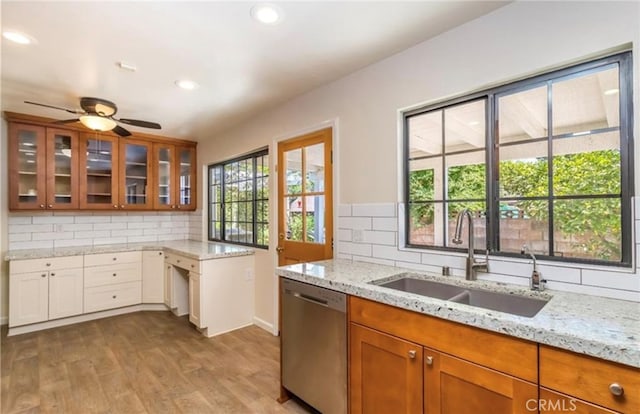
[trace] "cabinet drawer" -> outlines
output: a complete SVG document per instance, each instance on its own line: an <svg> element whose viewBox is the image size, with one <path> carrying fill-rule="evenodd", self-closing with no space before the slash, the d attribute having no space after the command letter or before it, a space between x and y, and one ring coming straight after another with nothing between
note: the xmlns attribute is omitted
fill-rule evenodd
<svg viewBox="0 0 640 414"><path fill-rule="evenodd" d="M97 254L85 255L84 260L85 266L97 266L110 264L123 263L130 263L141 262L141 251L136 251L134 252L123 252L111 253Z"/></svg>
<svg viewBox="0 0 640 414"><path fill-rule="evenodd" d="M200 268L200 262L197 260L179 255L170 253L165 253L165 263L168 263L177 267L198 273L201 273Z"/></svg>
<svg viewBox="0 0 640 414"><path fill-rule="evenodd" d="M37 259L15 260L10 261L10 273L26 273L30 272L54 270L76 268L83 268L83 256L66 256L64 257L57 257Z"/></svg>
<svg viewBox="0 0 640 414"><path fill-rule="evenodd" d="M138 304L141 304L141 282L128 282L115 285L98 286L85 288L84 293L84 311L85 313L120 307Z"/></svg>
<svg viewBox="0 0 640 414"><path fill-rule="evenodd" d="M140 263L122 263L105 266L97 266L90 269L85 276L85 287L101 286L106 285L111 285L121 283L137 281L141 281L141 267Z"/></svg>
<svg viewBox="0 0 640 414"><path fill-rule="evenodd" d="M349 300L350 309L349 314L350 321L358 323L463 359L534 383L538 383L538 347L536 343L465 325L356 297L350 295Z"/></svg>
<svg viewBox="0 0 640 414"><path fill-rule="evenodd" d="M640 413L640 369L635 368L547 346L540 345L540 385L547 388L625 413ZM623 393L620 397L613 395L609 388L613 384L619 384L623 389Z"/></svg>

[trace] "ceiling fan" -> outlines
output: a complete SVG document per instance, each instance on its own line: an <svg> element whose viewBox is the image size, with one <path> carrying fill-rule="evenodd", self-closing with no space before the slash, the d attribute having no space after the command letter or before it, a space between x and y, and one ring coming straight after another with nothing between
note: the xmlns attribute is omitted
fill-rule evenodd
<svg viewBox="0 0 640 414"><path fill-rule="evenodd" d="M51 105L28 101L23 101L26 103L56 109L79 115L79 118L55 121L54 124L64 124L80 122L88 128L97 131L107 131L112 130L118 135L123 137L132 135L129 131L117 124L117 122L134 126L156 129L161 129L160 124L153 122L131 119L126 119L122 118L118 119L113 117L117 111L117 106L112 102L104 99L89 97L80 97L80 104L81 110L75 109L69 109Z"/></svg>

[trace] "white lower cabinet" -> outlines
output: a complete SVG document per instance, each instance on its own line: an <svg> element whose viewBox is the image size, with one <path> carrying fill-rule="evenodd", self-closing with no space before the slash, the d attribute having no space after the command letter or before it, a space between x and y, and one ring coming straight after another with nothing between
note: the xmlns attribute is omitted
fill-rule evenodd
<svg viewBox="0 0 640 414"><path fill-rule="evenodd" d="M9 327L13 327L36 323L81 314L83 310L83 256L74 256L59 258L22 260L10 262L9 311Z"/></svg>
<svg viewBox="0 0 640 414"><path fill-rule="evenodd" d="M139 304L142 300L142 259L141 252L116 253L89 255L85 256L84 308L85 313L95 312L110 309Z"/></svg>
<svg viewBox="0 0 640 414"><path fill-rule="evenodd" d="M202 303L200 284L201 279L201 275L193 272L189 272L188 278L189 288L189 321L201 329L201 301Z"/></svg>
<svg viewBox="0 0 640 414"><path fill-rule="evenodd" d="M141 299L141 281L122 283L86 288L84 295L85 302L84 311L85 313L98 311L132 305L139 304Z"/></svg>
<svg viewBox="0 0 640 414"><path fill-rule="evenodd" d="M163 303L164 301L165 290L164 281L164 253L161 251L142 251L142 303Z"/></svg>

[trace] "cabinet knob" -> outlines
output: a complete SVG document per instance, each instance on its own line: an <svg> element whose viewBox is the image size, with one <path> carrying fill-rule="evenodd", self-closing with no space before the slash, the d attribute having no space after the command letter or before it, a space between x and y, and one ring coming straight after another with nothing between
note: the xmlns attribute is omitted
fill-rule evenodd
<svg viewBox="0 0 640 414"><path fill-rule="evenodd" d="M408 357L411 359L415 359L416 357L416 351L414 350L410 350L408 353Z"/></svg>
<svg viewBox="0 0 640 414"><path fill-rule="evenodd" d="M115 204L114 203L113 208L118 208L118 206L119 205Z"/></svg>
<svg viewBox="0 0 640 414"><path fill-rule="evenodd" d="M624 389L620 384L616 383L613 383L609 385L609 391L615 396L622 396L624 393Z"/></svg>
<svg viewBox="0 0 640 414"><path fill-rule="evenodd" d="M112 260L115 261L117 260L117 257L113 257Z"/></svg>
<svg viewBox="0 0 640 414"><path fill-rule="evenodd" d="M181 260L179 259L177 259L177 263L180 263Z"/></svg>
<svg viewBox="0 0 640 414"><path fill-rule="evenodd" d="M191 264L191 268L195 268L195 265L193 264Z"/></svg>
<svg viewBox="0 0 640 414"><path fill-rule="evenodd" d="M117 277L115 276L118 274L114 273L112 275L113 277Z"/></svg>
<svg viewBox="0 0 640 414"><path fill-rule="evenodd" d="M53 208L53 205L52 204L48 204L47 208Z"/></svg>
<svg viewBox="0 0 640 414"><path fill-rule="evenodd" d="M112 298L115 299L118 297L115 295L113 295Z"/></svg>
<svg viewBox="0 0 640 414"><path fill-rule="evenodd" d="M41 204L38 206L42 209L46 208L45 207L45 205L43 204Z"/></svg>
<svg viewBox="0 0 640 414"><path fill-rule="evenodd" d="M160 255L164 254L162 252L158 252L159 256Z"/></svg>
<svg viewBox="0 0 640 414"><path fill-rule="evenodd" d="M181 209L181 205L178 205L177 208L180 209Z"/></svg>
<svg viewBox="0 0 640 414"><path fill-rule="evenodd" d="M52 278L54 275L55 277L55 273L51 273Z"/></svg>
<svg viewBox="0 0 640 414"><path fill-rule="evenodd" d="M51 263L46 263L46 266L49 267L51 266Z"/></svg>
<svg viewBox="0 0 640 414"><path fill-rule="evenodd" d="M171 208L174 209L177 207L174 205L172 205Z"/></svg>
<svg viewBox="0 0 640 414"><path fill-rule="evenodd" d="M433 363L433 357L431 356L427 356L425 360L425 363L428 365L432 365Z"/></svg>
<svg viewBox="0 0 640 414"><path fill-rule="evenodd" d="M46 274L41 274L41 277L44 278L46 277Z"/></svg>
<svg viewBox="0 0 640 414"><path fill-rule="evenodd" d="M124 207L124 205L120 205L120 208L123 209Z"/></svg>

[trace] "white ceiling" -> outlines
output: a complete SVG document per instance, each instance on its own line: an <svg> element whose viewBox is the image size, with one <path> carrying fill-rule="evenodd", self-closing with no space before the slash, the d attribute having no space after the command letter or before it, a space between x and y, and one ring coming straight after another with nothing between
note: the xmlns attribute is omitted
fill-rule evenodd
<svg viewBox="0 0 640 414"><path fill-rule="evenodd" d="M321 1L276 3L284 12L284 20L275 26L262 25L250 18L250 9L256 2L88 2L3 2L1 6L2 28L22 31L36 39L36 45L22 46L2 39L2 110L63 119L74 117L65 112L23 104L28 100L74 109L79 107L79 96L90 96L111 100L118 105L118 117L138 119L157 122L164 126L160 134L179 138L204 139L289 99L409 47L506 4L500 1L327 2ZM193 91L180 90L173 82L181 78L190 78L201 86ZM138 68L135 73L124 71L115 64L121 61L133 64ZM134 132L158 132L124 125Z"/></svg>

